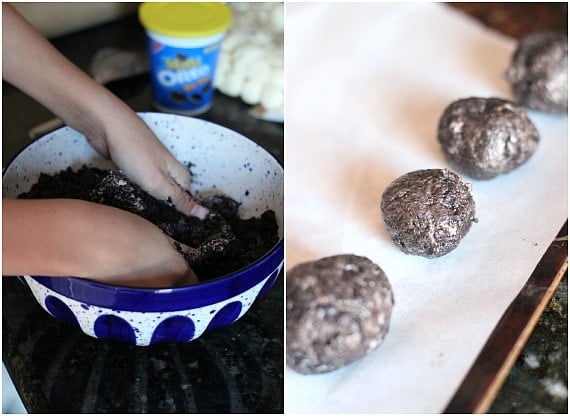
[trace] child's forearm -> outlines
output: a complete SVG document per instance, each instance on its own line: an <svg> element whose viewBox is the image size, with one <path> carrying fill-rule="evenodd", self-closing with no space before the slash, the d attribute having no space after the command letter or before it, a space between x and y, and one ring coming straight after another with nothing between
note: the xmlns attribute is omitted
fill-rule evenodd
<svg viewBox="0 0 570 416"><path fill-rule="evenodd" d="M162 286L169 286L190 273L189 269L183 258L175 249L169 240L158 228L136 215L114 208L78 200L65 199L25 200L3 199L3 222L2 232L3 250L3 275L40 275L85 277L110 282L128 283L132 281L134 285L158 284Z"/></svg>

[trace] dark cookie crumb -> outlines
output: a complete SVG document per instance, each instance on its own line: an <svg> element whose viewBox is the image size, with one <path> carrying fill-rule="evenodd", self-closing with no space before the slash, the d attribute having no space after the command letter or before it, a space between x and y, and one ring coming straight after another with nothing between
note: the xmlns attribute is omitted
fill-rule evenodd
<svg viewBox="0 0 570 416"><path fill-rule="evenodd" d="M315 374L333 371L349 364L363 357L378 347L388 331L394 301L391 286L385 274L380 267L367 258L354 255L347 254L328 257L298 265L287 271L286 293L286 360L289 367L302 374Z"/></svg>
<svg viewBox="0 0 570 416"><path fill-rule="evenodd" d="M381 210L386 228L394 242L404 253L431 258L443 256L457 247L460 241L470 229L472 223L476 222L475 213L475 203L472 197L470 184L463 183L456 174L446 169L429 169L410 172L400 177L391 183L384 192L381 199Z"/></svg>
<svg viewBox="0 0 570 416"><path fill-rule="evenodd" d="M182 250L180 245L175 245L177 249L184 257L201 281L207 280L234 272L247 266L267 253L279 240L277 223L274 211L268 210L258 218L241 219L238 214L239 203L221 194L205 199L199 202L210 209L210 213L206 219L202 220L182 214L168 201L161 201L154 198L130 181L119 171L108 171L84 166L76 171L70 168L53 175L41 174L38 180L28 192L18 197L25 199L54 198L68 198L79 199L111 206L137 214L156 225L166 234L175 240L192 248L189 252Z"/></svg>
<svg viewBox="0 0 570 416"><path fill-rule="evenodd" d="M450 163L459 170L476 179L489 179L509 172L526 162L533 154L539 141L539 133L528 117L525 109L511 102L497 98L479 98L473 97L455 101L444 110L439 122L437 136L443 152Z"/></svg>
<svg viewBox="0 0 570 416"><path fill-rule="evenodd" d="M513 55L511 63L505 75L506 79L510 83L515 100L520 105L535 110L552 113L568 113L568 40L567 35L561 33L547 32L538 32L526 36L520 40L518 47Z"/></svg>

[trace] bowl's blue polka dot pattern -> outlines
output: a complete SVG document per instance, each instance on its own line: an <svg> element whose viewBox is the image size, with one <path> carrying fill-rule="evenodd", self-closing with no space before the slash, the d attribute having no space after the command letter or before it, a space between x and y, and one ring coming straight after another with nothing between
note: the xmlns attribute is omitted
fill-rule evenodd
<svg viewBox="0 0 570 416"><path fill-rule="evenodd" d="M105 314L99 316L95 321L93 331L96 338L120 341L122 341L133 344L136 343L136 339L134 330L127 321L117 316L109 314Z"/></svg>
<svg viewBox="0 0 570 416"><path fill-rule="evenodd" d="M194 338L195 330L195 326L192 320L185 316L174 316L164 320L157 326L152 335L151 344L154 344L162 342L187 342Z"/></svg>
<svg viewBox="0 0 570 416"><path fill-rule="evenodd" d="M62 295L46 287L30 276L24 276L25 280L36 299L44 309L54 316L77 325L87 334L100 339L116 340L138 345L148 345L164 342L186 342L197 338L207 331L229 325L244 315L251 306L256 297L260 294L262 288L270 282L273 276L277 276L281 268L281 263L277 269L255 286L238 295L223 301L193 309L167 312L146 312L124 311L96 306L85 308L85 304Z"/></svg>
<svg viewBox="0 0 570 416"><path fill-rule="evenodd" d="M241 312L242 308L242 304L236 301L225 305L225 306L215 313L215 315L208 325L207 329L209 330L225 326L230 324L234 322L239 316Z"/></svg>
<svg viewBox="0 0 570 416"><path fill-rule="evenodd" d="M271 274L262 288L259 294L260 295L262 295L271 288L277 279L279 274L280 269L276 270Z"/></svg>
<svg viewBox="0 0 570 416"><path fill-rule="evenodd" d="M89 286L87 299L78 300L52 289L30 276L22 276L39 304L53 316L79 326L84 333L96 338L117 340L138 345L147 345L165 342L185 342L193 340L209 330L231 324L245 314L257 297L273 285L283 264L283 170L278 161L254 142L235 132L203 120L170 114L142 113L141 117L172 152L181 163L191 165L192 178L191 191L199 197L205 197L222 192L240 203L240 217L247 218L258 215L271 208L276 214L281 240L276 248L247 269L246 275L237 273L221 278L219 286L196 285L198 292L192 292L194 307L189 307L179 300L186 295L177 288L164 290L159 301L168 303L168 291L177 292L176 307L171 301L169 309L156 311L156 305L148 310L121 309L121 294L117 298L118 304L113 307L103 307L96 301L104 295ZM96 153L81 134L66 126L33 142L8 164L3 177L3 197L14 197L29 190L41 173L53 174L69 167L76 169L84 165L109 169L114 168L113 164ZM147 294L141 294L139 304L163 305ZM220 292L212 293L212 287L233 288L231 294L221 297ZM67 279L78 282L75 278L62 277L57 279ZM195 299L200 299L200 305L196 305Z"/></svg>
<svg viewBox="0 0 570 416"><path fill-rule="evenodd" d="M68 306L61 300L54 296L48 295L45 299L45 306L46 310L54 316L58 318L66 321L73 324L78 327L80 326L75 316Z"/></svg>

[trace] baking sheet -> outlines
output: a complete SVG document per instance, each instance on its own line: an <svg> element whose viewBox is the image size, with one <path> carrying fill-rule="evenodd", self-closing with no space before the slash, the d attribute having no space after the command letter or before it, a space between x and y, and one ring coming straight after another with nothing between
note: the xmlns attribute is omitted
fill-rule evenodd
<svg viewBox="0 0 570 416"><path fill-rule="evenodd" d="M286 167L286 267L325 256L343 253L363 254L379 264L391 280L396 301L390 330L382 346L362 360L330 374L305 376L286 369L285 408L287 413L333 412L443 412L503 313L525 283L567 217L568 117L529 112L542 137L536 152L526 164L507 175L487 181L464 179L472 184L479 222L475 224L456 250L443 257L431 260L402 254L391 241L383 225L379 209L381 193L392 180L411 170L448 167L436 139L437 122L444 108L454 100L471 96L511 98L509 87L503 77L517 42L492 31L445 5L429 3L288 3L286 15Z"/></svg>

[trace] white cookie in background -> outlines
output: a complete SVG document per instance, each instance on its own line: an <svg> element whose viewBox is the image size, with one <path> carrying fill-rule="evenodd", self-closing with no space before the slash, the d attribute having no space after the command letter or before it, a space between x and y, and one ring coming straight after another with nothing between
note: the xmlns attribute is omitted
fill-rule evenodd
<svg viewBox="0 0 570 416"><path fill-rule="evenodd" d="M233 22L224 40L220 55L214 83L215 87L221 92L229 96L241 98L245 103L255 106L252 115L276 121L283 121L284 102L283 85L283 71L284 65L283 46L284 8L283 3L228 3L234 13Z"/></svg>

